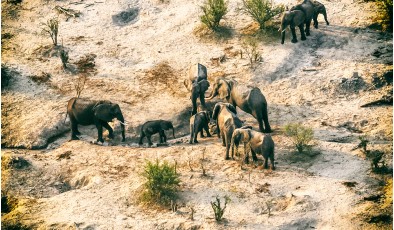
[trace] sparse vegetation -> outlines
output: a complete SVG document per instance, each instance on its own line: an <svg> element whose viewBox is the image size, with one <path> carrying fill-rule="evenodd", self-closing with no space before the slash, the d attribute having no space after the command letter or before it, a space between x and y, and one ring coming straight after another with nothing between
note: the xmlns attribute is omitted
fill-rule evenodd
<svg viewBox="0 0 394 230"><path fill-rule="evenodd" d="M30 79L35 82L39 84L47 82L50 80L51 76L49 73L43 72L39 75L33 75L29 76Z"/></svg>
<svg viewBox="0 0 394 230"><path fill-rule="evenodd" d="M359 138L360 142L353 150L360 148L361 148L361 150L365 155L367 159L371 161L371 167L374 172L379 173L384 173L388 171L384 161L382 159L385 153L384 151L378 150L367 150L367 146L370 141L368 140L366 136L360 136ZM381 164L381 166L378 165Z"/></svg>
<svg viewBox="0 0 394 230"><path fill-rule="evenodd" d="M74 86L76 93L77 98L79 98L81 94L85 87L85 84L87 80L87 75L81 75L77 77Z"/></svg>
<svg viewBox="0 0 394 230"><path fill-rule="evenodd" d="M284 11L284 6L282 5L275 6L272 2L273 1L265 0L243 0L244 10L245 11L259 24L261 30L264 30L266 25L265 24L274 17Z"/></svg>
<svg viewBox="0 0 394 230"><path fill-rule="evenodd" d="M224 197L225 201L224 203L224 207L221 207L221 203L219 198L220 197L216 196L216 202L214 201L212 202L211 200L211 205L214 212L215 220L219 222L221 221L225 210L227 205L231 200L227 195L225 196Z"/></svg>
<svg viewBox="0 0 394 230"><path fill-rule="evenodd" d="M57 46L58 38L59 21L58 18L52 18L48 20L47 23L43 24L42 32L45 34L48 34L51 38L54 46Z"/></svg>
<svg viewBox="0 0 394 230"><path fill-rule="evenodd" d="M306 127L302 125L299 123L289 123L291 124L287 124L284 128L285 130L285 134L290 137L298 152L302 153L306 151L310 151L312 146L313 136L313 132L312 128Z"/></svg>
<svg viewBox="0 0 394 230"><path fill-rule="evenodd" d="M243 40L242 45L242 47L244 52L247 56L249 60L251 68L253 68L255 63L261 61L261 54L258 50L258 42L256 38L254 37L247 37Z"/></svg>
<svg viewBox="0 0 394 230"><path fill-rule="evenodd" d="M225 14L227 13L228 9L228 4L229 3L224 0L206 0L204 4L201 8L203 12L203 14L200 18L202 23L206 25L209 29L216 31L219 27L220 23L220 21Z"/></svg>
<svg viewBox="0 0 394 230"><path fill-rule="evenodd" d="M168 205L176 199L176 194L180 181L179 176L175 173L174 166L169 164L165 160L161 165L158 159L154 162L147 161L145 166L142 175L147 180L144 185L144 190L141 195L141 201L145 203L155 203L164 205Z"/></svg>

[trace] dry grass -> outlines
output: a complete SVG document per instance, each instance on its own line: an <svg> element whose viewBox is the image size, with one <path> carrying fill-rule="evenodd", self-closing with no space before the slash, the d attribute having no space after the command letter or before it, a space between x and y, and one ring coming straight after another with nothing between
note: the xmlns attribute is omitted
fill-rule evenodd
<svg viewBox="0 0 394 230"><path fill-rule="evenodd" d="M185 86L180 81L184 78L180 77L183 75L179 71L170 66L168 62L160 62L150 69L146 71L144 76L140 80L145 83L149 83L151 85L156 86L154 89L155 92L164 89L172 95L182 97L186 96L186 92L179 89Z"/></svg>

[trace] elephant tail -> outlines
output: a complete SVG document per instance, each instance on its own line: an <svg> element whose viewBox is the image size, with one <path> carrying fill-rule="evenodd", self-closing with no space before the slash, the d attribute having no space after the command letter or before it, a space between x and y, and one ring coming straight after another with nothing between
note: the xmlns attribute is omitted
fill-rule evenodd
<svg viewBox="0 0 394 230"><path fill-rule="evenodd" d="M270 133L272 132L271 128L269 124L268 117L268 113L267 106L268 108L267 103L264 107L263 105L262 112L262 117L264 124L265 128L264 126L265 130L264 128L265 133Z"/></svg>

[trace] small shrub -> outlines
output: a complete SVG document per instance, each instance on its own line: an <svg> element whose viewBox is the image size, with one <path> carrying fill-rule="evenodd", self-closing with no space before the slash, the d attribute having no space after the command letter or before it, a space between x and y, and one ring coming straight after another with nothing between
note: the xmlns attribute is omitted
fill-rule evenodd
<svg viewBox="0 0 394 230"><path fill-rule="evenodd" d="M226 208L227 204L232 200L226 195L227 196L224 196L225 201L223 209L221 206L220 200L218 196L216 196L216 202L214 201L212 202L211 200L211 205L213 209L215 218L216 221L220 222L222 219L222 217Z"/></svg>
<svg viewBox="0 0 394 230"><path fill-rule="evenodd" d="M265 28L265 23L284 11L284 7L283 5L279 5L277 6L273 5L271 1L267 0L243 0L244 10L246 12L259 24L261 30Z"/></svg>
<svg viewBox="0 0 394 230"><path fill-rule="evenodd" d="M48 82L50 80L51 76L49 73L43 72L42 71L41 75L35 75L27 76L33 81L39 84Z"/></svg>
<svg viewBox="0 0 394 230"><path fill-rule="evenodd" d="M168 205L176 198L176 194L180 181L179 176L175 172L174 166L170 165L165 160L161 165L157 159L155 163L147 161L142 176L146 178L147 181L144 185L145 191L141 195L141 201L148 203L155 203L164 205Z"/></svg>
<svg viewBox="0 0 394 230"><path fill-rule="evenodd" d="M353 150L360 148L361 148L361 150L365 155L367 159L371 161L371 167L373 172L383 174L390 171L385 164L385 163L382 159L385 153L385 151L377 150L367 150L367 146L370 141L368 140L366 136L360 136L359 138L360 142L357 146L352 149ZM380 162L381 166L378 166Z"/></svg>
<svg viewBox="0 0 394 230"><path fill-rule="evenodd" d="M48 34L51 38L54 46L57 46L57 41L59 25L59 21L58 18L52 18L47 21L47 23L43 24L43 28L42 30L44 34Z"/></svg>
<svg viewBox="0 0 394 230"><path fill-rule="evenodd" d="M287 124L285 127L285 131L286 135L290 137L297 150L299 153L303 153L304 151L308 151L310 150L312 146L313 136L313 132L312 128L306 127L302 125L299 123L290 123L292 124Z"/></svg>
<svg viewBox="0 0 394 230"><path fill-rule="evenodd" d="M200 17L202 23L206 25L209 29L216 31L219 27L220 20L221 20L223 16L227 13L228 9L228 2L225 2L225 0L206 0L204 4L201 8L204 14Z"/></svg>
<svg viewBox="0 0 394 230"><path fill-rule="evenodd" d="M260 61L261 61L261 54L258 50L258 42L256 38L252 37L248 37L243 40L242 45L243 50L246 54L248 57L251 67L252 69L254 64Z"/></svg>

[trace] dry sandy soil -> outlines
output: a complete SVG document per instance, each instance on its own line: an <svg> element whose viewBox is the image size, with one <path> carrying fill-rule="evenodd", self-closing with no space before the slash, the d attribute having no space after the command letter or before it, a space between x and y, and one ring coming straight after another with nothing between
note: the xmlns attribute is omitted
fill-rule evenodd
<svg viewBox="0 0 394 230"><path fill-rule="evenodd" d="M359 136L367 135L370 141L369 148L387 150L383 158L388 168L392 168L392 105L360 107L367 103L392 94L392 34L371 29L378 10L375 2L352 0L321 0L328 10L329 25L325 25L321 15L319 29L311 28L311 37L292 45L288 29L285 45L281 45L279 35L261 40L257 46L262 60L251 67L245 55L240 55L243 33L254 33L256 26L248 15L242 12L242 0L229 1L229 11L223 21L226 31L218 37L201 32L199 18L202 1L192 0L136 0L98 1L90 0L56 1L30 0L15 6L2 0L2 63L9 67L11 78L8 86L1 90L2 164L2 205L6 196L13 208L2 213L2 223L16 223L36 229L316 229L390 229L392 216L379 213L380 198L382 185L392 174L384 175L372 173L370 162L359 150L352 150L359 142ZM241 167L237 160L224 161L224 150L218 137L200 139L200 144L188 145L188 116L191 105L188 92L182 85L188 65L199 62L207 66L210 81L219 75L235 79L241 84L260 87L269 104L269 117L276 146L277 171L261 169L261 156L259 166L247 165ZM119 104L128 123L125 143L120 142L120 127L117 121L112 123L117 137L113 140L105 139L104 145L93 144L98 135L94 126L81 127L82 136L80 141L70 141L69 119L65 120L67 100L76 95L74 88L79 75L63 70L58 51L52 48L50 37L41 33L43 23L58 14L60 22L59 42L69 53L71 70L76 61L88 54L94 54L96 73L88 78L81 97L110 100ZM181 179L177 212L143 206L135 202L144 180L141 174L146 160L177 162L177 170ZM177 139L169 139L169 146L148 148L137 146L138 128L143 122L153 119L166 119L174 122ZM283 134L283 126L294 121L313 128L316 142L314 154L302 155L295 153L290 139ZM226 195L231 198L221 223L216 223L210 203L217 195L222 198ZM80 16L68 18L55 10L56 5L81 12ZM258 129L257 122L249 115L239 110L239 116L248 124ZM195 208L194 220L190 220L190 206ZM282 0L276 2L292 6L294 2ZM207 176L202 176L201 163L206 170ZM223 56L221 63L214 61Z"/></svg>

